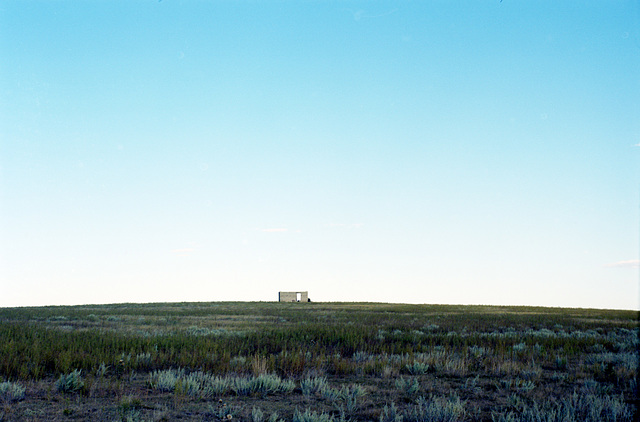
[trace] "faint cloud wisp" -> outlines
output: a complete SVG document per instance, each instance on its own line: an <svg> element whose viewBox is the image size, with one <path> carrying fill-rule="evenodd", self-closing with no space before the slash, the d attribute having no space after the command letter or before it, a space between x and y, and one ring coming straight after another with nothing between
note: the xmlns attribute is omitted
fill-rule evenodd
<svg viewBox="0 0 640 422"><path fill-rule="evenodd" d="M392 9L392 10L374 14L367 13L365 10L359 9L355 11L351 9L344 9L346 10L352 14L353 18L355 21L359 21L364 18L377 18L387 16L397 12L399 10L397 9Z"/></svg>
<svg viewBox="0 0 640 422"><path fill-rule="evenodd" d="M627 260L615 262L616 263L607 264L606 267L615 268L640 268L640 262L639 258L634 260Z"/></svg>

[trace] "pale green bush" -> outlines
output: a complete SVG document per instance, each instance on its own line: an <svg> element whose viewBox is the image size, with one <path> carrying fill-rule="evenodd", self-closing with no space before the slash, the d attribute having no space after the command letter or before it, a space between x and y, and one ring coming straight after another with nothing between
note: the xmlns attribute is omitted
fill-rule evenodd
<svg viewBox="0 0 640 422"><path fill-rule="evenodd" d="M625 403L622 396L599 396L592 394L585 394L575 393L559 402L547 402L543 405L534 402L532 406L524 405L521 413L509 412L492 415L492 421L497 422L630 422L633 417L633 411L631 406Z"/></svg>
<svg viewBox="0 0 640 422"><path fill-rule="evenodd" d="M99 378L104 378L107 373L109 368L103 361L96 370L96 376Z"/></svg>
<svg viewBox="0 0 640 422"><path fill-rule="evenodd" d="M523 380L519 378L509 379L501 380L500 384L504 389L509 390L514 390L521 393L528 392L535 388L535 382L528 380Z"/></svg>
<svg viewBox="0 0 640 422"><path fill-rule="evenodd" d="M149 376L148 383L150 387L158 390L167 392L174 391L177 383L184 375L184 369L170 369L168 370L164 370L156 371L152 372Z"/></svg>
<svg viewBox="0 0 640 422"><path fill-rule="evenodd" d="M338 409L343 413L345 411L352 414L357 408L359 399L366 395L366 390L360 385L355 384L350 386L342 386L340 389L332 388L328 386L322 389L321 392L322 397L329 401Z"/></svg>
<svg viewBox="0 0 640 422"><path fill-rule="evenodd" d="M192 396L196 396L200 394L201 390L202 384L196 377L189 376L183 377L178 380L175 385L174 391Z"/></svg>
<svg viewBox="0 0 640 422"><path fill-rule="evenodd" d="M330 415L323 412L323 413L312 412L308 409L303 413L296 409L293 418L293 422L333 422L335 421L334 417Z"/></svg>
<svg viewBox="0 0 640 422"><path fill-rule="evenodd" d="M308 396L320 392L324 389L328 387L327 380L325 377L307 377L301 380L301 388L303 395Z"/></svg>
<svg viewBox="0 0 640 422"><path fill-rule="evenodd" d="M408 409L403 414L405 420L411 422L453 422L465 420L466 416L465 402L461 401L458 396L454 395L447 398L443 397L437 397L431 396L428 400L423 397L419 397L416 404Z"/></svg>
<svg viewBox="0 0 640 422"><path fill-rule="evenodd" d="M295 388L295 382L291 380L283 380L275 374L264 374L249 377L233 376L220 377L200 372L193 372L186 375L183 369L155 371L149 374L148 385L152 388L162 391L175 391L194 396L210 397L232 393L241 396L246 396L253 394L269 395L279 393L291 393Z"/></svg>
<svg viewBox="0 0 640 422"><path fill-rule="evenodd" d="M56 382L56 386L57 390L61 392L66 393L76 392L80 390L84 387L84 382L80 370L75 370L68 374L61 374L59 378Z"/></svg>
<svg viewBox="0 0 640 422"><path fill-rule="evenodd" d="M410 398L416 396L420 390L420 386L416 378L407 378L401 377L395 381L395 385L398 390L405 396Z"/></svg>
<svg viewBox="0 0 640 422"><path fill-rule="evenodd" d="M24 399L25 395L26 388L18 384L13 382L7 381L0 383L0 398L7 401L18 401Z"/></svg>
<svg viewBox="0 0 640 422"><path fill-rule="evenodd" d="M379 422L403 422L403 417L401 413L392 401L391 405L385 405L381 414L380 413Z"/></svg>
<svg viewBox="0 0 640 422"><path fill-rule="evenodd" d="M413 363L405 365L404 369L410 374L415 375L420 375L425 374L429 371L430 367L427 363L416 361L413 362Z"/></svg>
<svg viewBox="0 0 640 422"><path fill-rule="evenodd" d="M204 396L218 396L226 394L231 390L231 381L228 377L208 376L203 382L203 387L202 391Z"/></svg>
<svg viewBox="0 0 640 422"><path fill-rule="evenodd" d="M251 418L252 422L264 422L264 412L259 408L253 407L252 409Z"/></svg>
<svg viewBox="0 0 640 422"><path fill-rule="evenodd" d="M136 355L136 364L138 367L147 368L151 365L152 360L152 356L151 353L147 352L145 353L141 353Z"/></svg>

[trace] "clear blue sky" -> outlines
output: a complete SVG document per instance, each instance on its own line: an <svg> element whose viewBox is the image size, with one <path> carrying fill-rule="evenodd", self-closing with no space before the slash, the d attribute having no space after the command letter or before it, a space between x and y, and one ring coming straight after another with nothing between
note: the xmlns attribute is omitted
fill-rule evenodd
<svg viewBox="0 0 640 422"><path fill-rule="evenodd" d="M173 1L8 1L0 7L0 306L167 301L276 300L278 290L308 290L311 300L533 305L638 309L640 192L640 3L636 1Z"/></svg>

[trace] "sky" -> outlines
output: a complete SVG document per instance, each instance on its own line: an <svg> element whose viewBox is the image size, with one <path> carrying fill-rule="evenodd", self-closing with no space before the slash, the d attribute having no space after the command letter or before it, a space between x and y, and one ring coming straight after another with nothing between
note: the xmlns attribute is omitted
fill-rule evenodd
<svg viewBox="0 0 640 422"><path fill-rule="evenodd" d="M220 301L276 301L279 291L308 291L310 300L444 304L525 305L594 308L640 309L640 1L477 0L461 1L247 1L71 1L7 0L0 8L0 307L133 302Z"/></svg>

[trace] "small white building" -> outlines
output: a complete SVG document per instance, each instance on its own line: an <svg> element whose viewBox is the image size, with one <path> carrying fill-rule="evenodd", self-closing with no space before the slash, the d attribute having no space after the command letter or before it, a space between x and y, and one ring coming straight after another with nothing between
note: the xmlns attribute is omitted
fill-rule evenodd
<svg viewBox="0 0 640 422"><path fill-rule="evenodd" d="M308 302L309 300L307 291L300 292L279 292L279 302Z"/></svg>

